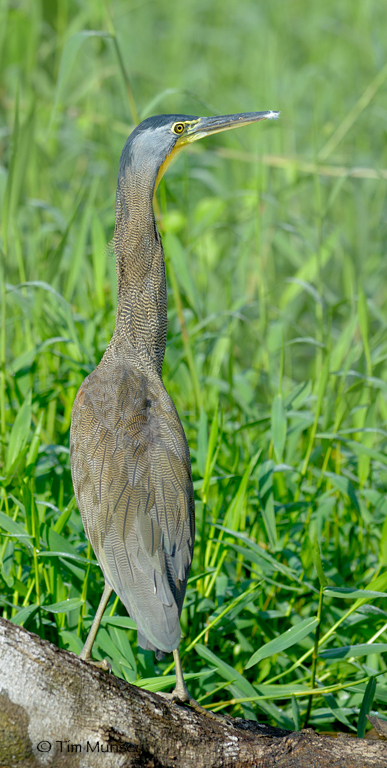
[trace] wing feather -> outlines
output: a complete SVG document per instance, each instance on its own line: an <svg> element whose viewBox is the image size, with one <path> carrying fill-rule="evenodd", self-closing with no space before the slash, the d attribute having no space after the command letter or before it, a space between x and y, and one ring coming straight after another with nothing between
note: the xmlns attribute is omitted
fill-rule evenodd
<svg viewBox="0 0 387 768"><path fill-rule="evenodd" d="M191 562L194 536L194 505L189 453L183 429L174 406L159 377L145 377L141 371L117 366L108 375L99 367L82 383L73 408L70 449L74 487L85 530L108 583L117 593L138 626L140 644L167 652L177 647L180 637L180 616Z"/></svg>

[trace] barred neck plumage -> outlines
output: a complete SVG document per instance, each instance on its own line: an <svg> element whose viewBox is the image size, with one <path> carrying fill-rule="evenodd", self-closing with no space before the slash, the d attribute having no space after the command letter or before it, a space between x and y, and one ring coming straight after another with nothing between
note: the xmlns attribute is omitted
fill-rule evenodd
<svg viewBox="0 0 387 768"><path fill-rule="evenodd" d="M164 256L160 237L155 222L152 202L154 182L143 170L141 174L129 165L118 181L116 205L116 219L114 241L116 260L118 295L118 304L115 333L113 338L124 337L134 352L140 366L149 369L153 369L160 377L165 350L167 322L167 298Z"/></svg>

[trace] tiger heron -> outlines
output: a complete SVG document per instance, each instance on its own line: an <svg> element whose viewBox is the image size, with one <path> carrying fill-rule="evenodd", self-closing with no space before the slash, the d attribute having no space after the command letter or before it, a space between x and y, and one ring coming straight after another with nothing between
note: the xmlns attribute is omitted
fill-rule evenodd
<svg viewBox="0 0 387 768"><path fill-rule="evenodd" d="M105 589L80 658L91 661L91 650L103 614L113 589L137 625L139 646L156 652L156 658L161 658L165 652L173 652L176 674L175 700L193 703L185 684L179 655L180 619L192 557L194 541L194 496L188 445L177 411L163 384L162 371L167 329L167 293L163 250L153 211L153 197L159 181L171 160L184 147L201 138L268 118L276 118L279 113L269 111L202 118L178 114L150 117L137 126L126 141L120 160L116 199L114 245L117 266L118 302L115 331L99 365L83 382L77 394L72 413L70 445L73 484L84 527L105 578Z"/></svg>

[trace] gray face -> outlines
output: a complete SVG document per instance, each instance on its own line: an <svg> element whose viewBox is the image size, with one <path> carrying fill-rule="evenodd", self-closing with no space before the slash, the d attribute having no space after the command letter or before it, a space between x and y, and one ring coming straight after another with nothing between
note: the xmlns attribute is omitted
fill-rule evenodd
<svg viewBox="0 0 387 768"><path fill-rule="evenodd" d="M135 173L139 171L148 178L156 178L159 168L172 151L176 143L178 136L172 132L171 127L175 121L171 121L171 125L152 127L137 133L132 140L130 146L130 163L132 171Z"/></svg>
<svg viewBox="0 0 387 768"><path fill-rule="evenodd" d="M148 185L148 191L152 192L158 176L163 173L173 155L185 145L202 138L216 133L257 122L264 119L273 119L279 116L279 112L268 111L264 112L244 113L229 115L206 117L201 118L196 116L176 114L170 115L161 115L148 118L135 128L125 144L121 157L119 175L119 181L129 175L137 179L137 183L141 182L143 187Z"/></svg>
<svg viewBox="0 0 387 768"><path fill-rule="evenodd" d="M130 135L123 149L120 161L120 169L119 176L123 176L128 165L135 171L139 171L156 176L159 168L172 151L178 138L177 134L173 133L172 128L177 121L198 120L196 116L177 114L155 116L146 119L136 127Z"/></svg>

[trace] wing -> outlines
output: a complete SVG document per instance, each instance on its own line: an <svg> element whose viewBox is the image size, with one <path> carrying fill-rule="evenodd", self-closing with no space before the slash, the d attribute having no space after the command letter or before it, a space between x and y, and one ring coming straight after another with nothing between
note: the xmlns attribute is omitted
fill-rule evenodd
<svg viewBox="0 0 387 768"><path fill-rule="evenodd" d="M151 648L170 651L177 647L180 639L180 617L192 556L194 537L194 499L189 454L184 432L175 408L159 377L148 378L136 369L117 367L103 368L103 362L82 384L74 404L70 442L73 483L85 530L108 583L116 592L138 626L140 642Z"/></svg>

